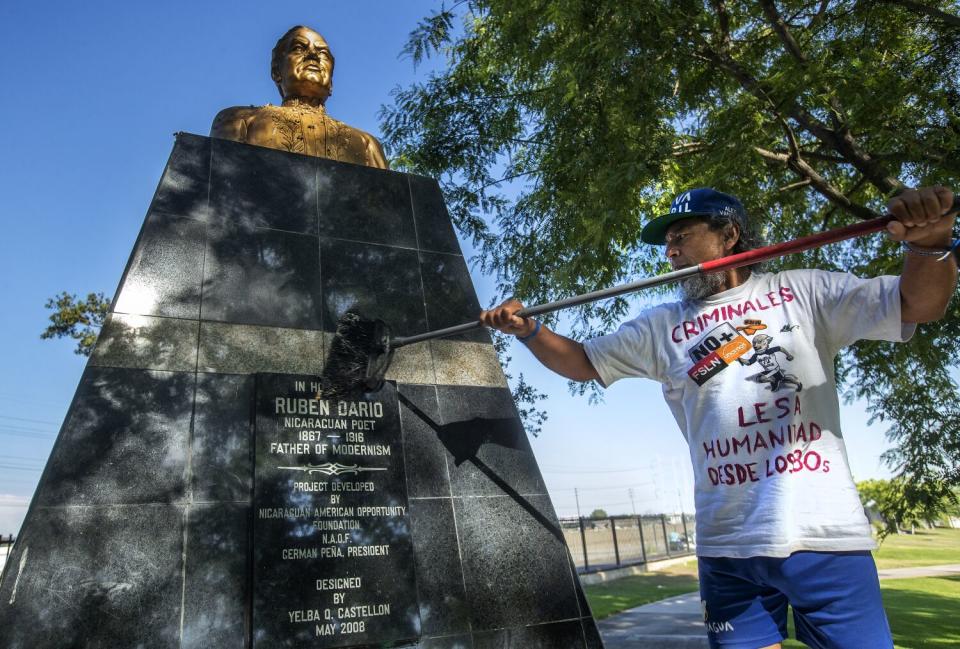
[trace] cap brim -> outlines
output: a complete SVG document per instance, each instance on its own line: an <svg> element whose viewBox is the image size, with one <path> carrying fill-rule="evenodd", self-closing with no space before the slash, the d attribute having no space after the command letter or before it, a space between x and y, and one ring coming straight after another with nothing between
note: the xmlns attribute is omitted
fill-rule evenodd
<svg viewBox="0 0 960 649"><path fill-rule="evenodd" d="M653 245L662 245L666 244L665 237L667 229L674 223L681 220L694 217L710 216L710 213L692 212L679 212L677 213L671 213L657 217L652 220L645 225L641 232L641 240L645 243Z"/></svg>

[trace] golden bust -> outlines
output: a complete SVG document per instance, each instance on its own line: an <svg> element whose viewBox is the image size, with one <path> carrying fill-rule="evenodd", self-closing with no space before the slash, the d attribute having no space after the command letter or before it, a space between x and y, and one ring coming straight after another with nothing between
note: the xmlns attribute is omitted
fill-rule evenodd
<svg viewBox="0 0 960 649"><path fill-rule="evenodd" d="M282 105L235 107L224 109L215 117L211 130L211 136L260 146L385 169L388 165L380 143L371 135L332 118L326 114L325 103L331 93L334 58L327 43L320 34L305 26L295 26L286 32L278 41L272 52L271 75L282 97Z"/></svg>

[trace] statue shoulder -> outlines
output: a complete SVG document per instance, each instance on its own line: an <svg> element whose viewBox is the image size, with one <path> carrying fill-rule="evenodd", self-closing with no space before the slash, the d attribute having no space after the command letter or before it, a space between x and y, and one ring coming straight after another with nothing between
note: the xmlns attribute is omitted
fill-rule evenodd
<svg viewBox="0 0 960 649"><path fill-rule="evenodd" d="M249 125L264 108L256 106L236 106L223 109L214 117L209 136L244 142Z"/></svg>
<svg viewBox="0 0 960 649"><path fill-rule="evenodd" d="M360 129L354 129L357 131L365 145L367 164L374 167L384 169L389 169L389 164L387 160L381 144L377 138L370 134Z"/></svg>

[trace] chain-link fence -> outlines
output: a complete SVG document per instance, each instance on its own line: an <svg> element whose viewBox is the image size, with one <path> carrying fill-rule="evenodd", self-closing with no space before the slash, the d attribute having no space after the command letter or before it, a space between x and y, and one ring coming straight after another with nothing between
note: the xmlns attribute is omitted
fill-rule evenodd
<svg viewBox="0 0 960 649"><path fill-rule="evenodd" d="M11 552L15 539L12 534L6 537L0 534L0 569L1 571L8 556Z"/></svg>
<svg viewBox="0 0 960 649"><path fill-rule="evenodd" d="M639 516L613 516L599 519L587 518L561 519L561 525L568 546L578 571L585 573L693 554L695 549L694 516L682 514L662 514Z"/></svg>

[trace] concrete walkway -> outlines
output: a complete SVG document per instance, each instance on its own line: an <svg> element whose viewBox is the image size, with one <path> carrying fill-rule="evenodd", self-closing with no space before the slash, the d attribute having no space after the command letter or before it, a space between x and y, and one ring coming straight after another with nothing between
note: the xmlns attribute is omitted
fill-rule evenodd
<svg viewBox="0 0 960 649"><path fill-rule="evenodd" d="M634 608L602 620L598 624L606 649L643 649L647 647L659 649L705 649L709 647L703 624L699 593L693 592ZM886 569L877 571L881 580L946 576L960 576L960 564Z"/></svg>

